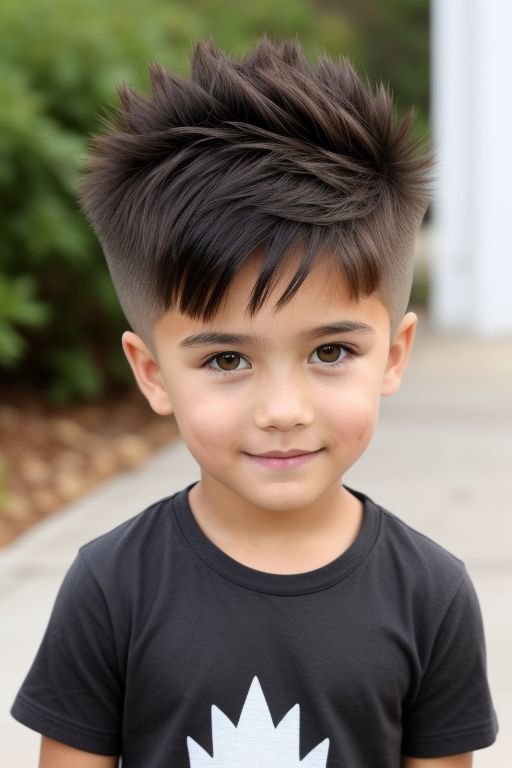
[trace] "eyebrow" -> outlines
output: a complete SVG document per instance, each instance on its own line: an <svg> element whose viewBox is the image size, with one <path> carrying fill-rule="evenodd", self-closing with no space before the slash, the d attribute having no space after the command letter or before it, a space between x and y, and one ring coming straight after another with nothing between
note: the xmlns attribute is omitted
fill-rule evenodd
<svg viewBox="0 0 512 768"><path fill-rule="evenodd" d="M261 338L243 334L236 334L213 331L205 331L187 337L180 341L179 348L192 348L215 344L232 345L241 345L253 343L262 345L265 342ZM345 320L316 327L312 329L297 334L297 338L305 340L318 338L327 335L343 333L375 334L375 329L371 326L358 321Z"/></svg>

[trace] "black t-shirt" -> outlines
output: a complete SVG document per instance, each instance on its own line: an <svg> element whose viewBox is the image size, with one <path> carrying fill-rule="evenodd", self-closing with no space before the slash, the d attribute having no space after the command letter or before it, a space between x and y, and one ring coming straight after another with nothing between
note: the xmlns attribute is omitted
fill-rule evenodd
<svg viewBox="0 0 512 768"><path fill-rule="evenodd" d="M395 768L399 767L401 754L427 758L470 751L490 745L496 738L497 726L486 677L484 638L477 596L462 562L359 492L348 489L364 503L363 523L355 541L342 555L318 569L296 574L273 574L250 568L231 558L206 537L191 512L187 497L192 484L82 547L63 581L38 654L13 706L12 716L36 731L74 747L96 753L122 755L122 768L262 768Z"/></svg>

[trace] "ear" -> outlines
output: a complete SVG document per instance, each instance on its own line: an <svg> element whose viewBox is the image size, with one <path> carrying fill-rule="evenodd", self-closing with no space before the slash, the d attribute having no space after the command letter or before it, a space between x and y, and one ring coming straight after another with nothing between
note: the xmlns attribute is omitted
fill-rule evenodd
<svg viewBox="0 0 512 768"><path fill-rule="evenodd" d="M125 331L122 336L122 347L140 390L147 399L152 409L159 415L168 415L172 413L172 406L158 365L154 360L152 354L138 335L130 331Z"/></svg>
<svg viewBox="0 0 512 768"><path fill-rule="evenodd" d="M396 331L390 347L382 384L381 395L386 396L391 395L399 389L404 371L406 367L413 344L417 325L417 318L416 314L412 312L408 312L403 318Z"/></svg>

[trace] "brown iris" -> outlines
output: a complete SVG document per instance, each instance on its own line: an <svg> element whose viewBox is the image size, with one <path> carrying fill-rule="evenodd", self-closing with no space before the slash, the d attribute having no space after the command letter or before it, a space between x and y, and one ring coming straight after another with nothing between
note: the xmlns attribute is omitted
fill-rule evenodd
<svg viewBox="0 0 512 768"><path fill-rule="evenodd" d="M225 353L218 356L214 359L221 368L219 361L222 360L227 363L226 367L221 369L229 371L236 370L240 362L241 356L235 353Z"/></svg>
<svg viewBox="0 0 512 768"><path fill-rule="evenodd" d="M321 360L321 354L325 355L327 359L323 359L322 362L331 363L335 362L339 359L341 350L339 345L329 344L318 348L318 355Z"/></svg>

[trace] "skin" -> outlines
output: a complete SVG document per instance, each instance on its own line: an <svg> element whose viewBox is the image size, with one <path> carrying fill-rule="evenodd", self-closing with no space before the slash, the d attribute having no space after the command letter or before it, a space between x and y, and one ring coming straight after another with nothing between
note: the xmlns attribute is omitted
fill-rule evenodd
<svg viewBox="0 0 512 768"><path fill-rule="evenodd" d="M138 384L153 410L160 415L174 414L183 439L200 467L200 482L188 493L191 510L206 535L226 553L250 567L274 573L295 573L320 567L341 554L356 538L362 520L362 505L341 483L344 474L366 450L376 427L381 397L393 394L399 388L413 344L417 320L415 313L406 313L391 339L389 313L377 294L352 302L343 279L323 262L317 264L292 300L277 312L274 306L296 270L298 254L291 255L264 306L252 319L244 312L260 268L256 254L237 274L217 315L206 324L171 309L155 324L152 342L153 352L135 332L125 331L121 343ZM40 768L109 768L117 764L115 758L89 755L43 738ZM246 455L293 448L319 452L310 462L292 470L279 471L262 466ZM192 334L211 331L251 336L260 340L234 344L211 343L200 347L183 348L179 343ZM472 757L470 753L434 759L402 758L402 768L471 768ZM343 331L316 338L299 338L299 332L346 319L371 326L370 332Z"/></svg>
<svg viewBox="0 0 512 768"><path fill-rule="evenodd" d="M414 338L417 316L409 312L403 319L390 346L389 313L376 295L352 303L341 277L330 272L326 264L317 266L291 301L276 313L274 305L296 270L296 257L290 260L264 306L253 319L244 312L260 267L257 259L250 260L237 275L218 314L207 325L171 309L155 324L153 336L154 358L142 340L130 330L123 334L122 345L138 384L154 411L162 415L174 414L185 444L200 466L201 481L188 494L192 512L209 538L231 555L253 567L277 573L307 571L335 558L355 539L361 520L361 503L341 485L340 479L367 448L376 426L381 395L390 395L398 388ZM299 469L286 472L272 471L255 463L246 455L289 449L322 450L315 459ZM204 330L245 334L262 340L237 345L215 344L189 349L180 348L180 340ZM368 333L345 332L312 339L298 339L299 332L344 319L366 323L373 329ZM357 355L325 345L349 345ZM229 353L237 354L235 361L220 357Z"/></svg>
<svg viewBox="0 0 512 768"><path fill-rule="evenodd" d="M69 746L53 740L42 736L39 763L39 768L117 768L118 764L118 757L114 756L107 756L99 755L84 751L75 749Z"/></svg>
<svg viewBox="0 0 512 768"><path fill-rule="evenodd" d="M425 759L409 757L403 757L401 768L472 768L473 764L473 752L439 758Z"/></svg>

